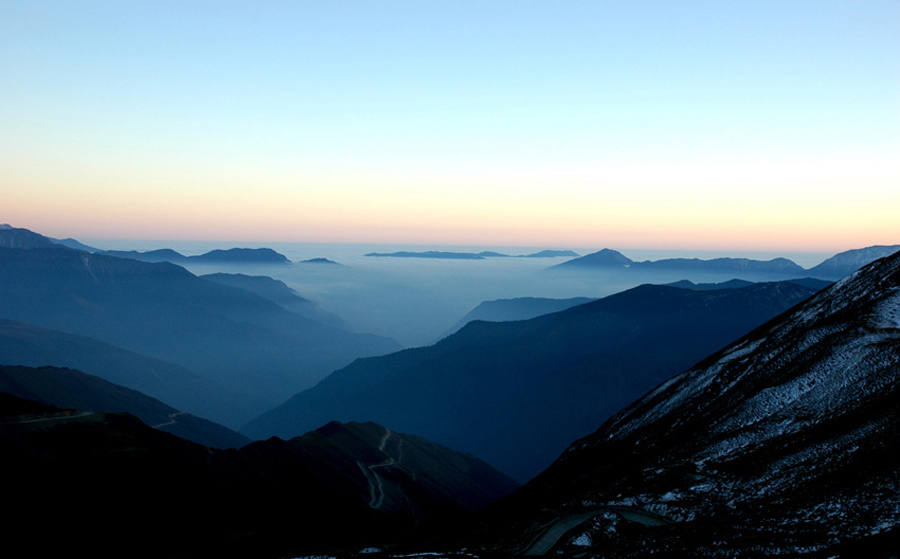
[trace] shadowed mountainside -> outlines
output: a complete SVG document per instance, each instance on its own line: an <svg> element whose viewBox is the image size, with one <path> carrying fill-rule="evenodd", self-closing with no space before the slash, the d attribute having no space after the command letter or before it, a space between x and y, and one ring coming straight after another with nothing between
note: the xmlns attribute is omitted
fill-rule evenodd
<svg viewBox="0 0 900 559"><path fill-rule="evenodd" d="M607 421L598 431L574 443L551 467L494 510L488 537L507 551L520 550L558 519L583 517L580 527L563 536L551 548L560 554L575 550L588 557L896 557L900 527L900 389L900 253L867 266L658 387ZM603 513L611 507L626 507L667 518L669 527L625 527L620 515Z"/></svg>
<svg viewBox="0 0 900 559"><path fill-rule="evenodd" d="M179 409L189 406L202 416L208 412L224 406L247 413L242 395L180 366L125 350L93 339L13 321L0 320L0 364L39 367L45 366L64 367L79 370L119 385L144 393ZM207 408L203 402L209 402L212 406Z"/></svg>
<svg viewBox="0 0 900 559"><path fill-rule="evenodd" d="M283 557L329 549L356 549L365 544L392 542L431 524L447 527L468 517L468 511L503 496L517 485L475 458L371 424L332 424L287 442L276 438L229 450L210 449L151 428L129 415L65 411L0 394L0 447L3 478L17 480L4 494L6 505L16 513L5 522L6 544L32 556L85 555L96 557Z"/></svg>
<svg viewBox="0 0 900 559"><path fill-rule="evenodd" d="M574 306L590 302L595 299L584 297L561 299L526 297L509 299L501 299L482 302L462 318L440 338L444 338L456 332L470 322L477 320L491 322L499 322L524 320L570 308Z"/></svg>
<svg viewBox="0 0 900 559"><path fill-rule="evenodd" d="M3 318L92 338L141 354L180 365L244 395L248 408L247 415L206 398L197 399L197 407L182 404L181 408L233 427L284 399L359 356L381 354L399 348L394 341L376 336L354 333L320 323L287 310L251 292L198 278L183 268L169 263L149 263L95 254L55 246L28 250L0 248L0 307Z"/></svg>
<svg viewBox="0 0 900 559"><path fill-rule="evenodd" d="M360 359L249 423L241 431L251 437L289 436L331 420L348 421L370 420L475 454L521 481L528 479L550 464L571 441L592 431L609 416L647 390L811 295L815 291L792 283L772 283L719 291L694 291L671 287L646 285L570 309L524 321L497 323L471 322L460 331L430 347L412 349L376 358Z"/></svg>
<svg viewBox="0 0 900 559"><path fill-rule="evenodd" d="M140 392L126 388L76 370L52 367L37 368L0 365L0 391L55 407L94 412L129 413L148 425L202 445L218 448L240 447L250 442L248 438L222 426L178 410Z"/></svg>

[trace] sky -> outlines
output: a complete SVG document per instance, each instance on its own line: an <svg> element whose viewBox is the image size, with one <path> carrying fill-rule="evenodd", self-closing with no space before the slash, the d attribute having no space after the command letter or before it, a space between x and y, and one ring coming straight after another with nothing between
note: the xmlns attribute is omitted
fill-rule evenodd
<svg viewBox="0 0 900 559"><path fill-rule="evenodd" d="M900 241L900 2L890 1L625 2L593 1L190 1L116 2L0 0L0 221L59 238L172 239L612 248L833 251Z"/></svg>

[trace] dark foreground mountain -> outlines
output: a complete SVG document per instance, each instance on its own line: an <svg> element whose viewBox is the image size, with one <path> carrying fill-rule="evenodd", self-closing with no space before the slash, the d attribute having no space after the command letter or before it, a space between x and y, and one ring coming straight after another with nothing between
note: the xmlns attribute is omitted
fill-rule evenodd
<svg viewBox="0 0 900 559"><path fill-rule="evenodd" d="M202 445L218 448L240 447L250 442L248 438L217 424L178 410L144 394L106 381L100 378L76 370L52 367L38 368L0 365L0 391L55 407L94 412L129 413L150 426Z"/></svg>
<svg viewBox="0 0 900 559"><path fill-rule="evenodd" d="M128 350L182 366L243 395L247 405L243 411L230 408L230 400L199 393L194 404L181 403L180 408L233 428L360 356L380 354L397 349L398 345L390 339L355 333L325 325L285 309L249 291L205 280L170 262L148 263L57 247L25 249L0 248L0 317L99 340Z"/></svg>
<svg viewBox="0 0 900 559"><path fill-rule="evenodd" d="M648 557L896 557L900 546L900 310L900 253L867 266L645 395L604 424L597 432L576 442L547 470L498 508L493 537L505 551L533 552L574 551L589 557L629 558Z"/></svg>
<svg viewBox="0 0 900 559"><path fill-rule="evenodd" d="M251 444L236 450L214 450L148 427L130 415L66 411L0 394L0 473L7 482L5 493L4 545L18 556L164 557L284 557L330 549L359 549L364 545L389 543L434 523L446 527L467 517L468 513L511 491L515 484L480 461L418 438L394 433L374 424L332 424L290 441L275 439Z"/></svg>
<svg viewBox="0 0 900 559"><path fill-rule="evenodd" d="M289 437L329 421L375 421L476 455L519 480L527 480L549 465L573 440L591 432L607 418L646 391L811 295L815 291L790 283L772 283L719 291L694 291L671 287L647 285L556 313L524 321L498 323L472 322L455 334L429 347L410 349L382 357L358 360L248 424L241 432L257 439L273 435Z"/></svg>

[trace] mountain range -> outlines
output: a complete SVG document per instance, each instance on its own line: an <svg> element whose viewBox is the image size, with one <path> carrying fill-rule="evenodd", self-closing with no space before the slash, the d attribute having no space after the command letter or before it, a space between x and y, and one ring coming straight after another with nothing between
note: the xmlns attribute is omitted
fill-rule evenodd
<svg viewBox="0 0 900 559"><path fill-rule="evenodd" d="M866 266L647 393L606 422L596 432L573 443L553 465L492 511L486 530L495 550L522 554L557 553L599 558L678 557L896 557L900 533L900 380L900 253Z"/></svg>
<svg viewBox="0 0 900 559"><path fill-rule="evenodd" d="M491 322L500 322L530 319L542 315L560 311L578 305L590 302L595 299L584 297L561 299L530 297L522 297L510 299L501 299L482 302L469 312L440 337L444 338L456 332L470 322L477 320Z"/></svg>
<svg viewBox="0 0 900 559"><path fill-rule="evenodd" d="M250 439L217 424L178 410L142 393L72 369L50 367L0 366L0 391L19 397L55 407L91 412L130 413L146 424L201 445L217 448L237 448L249 443Z"/></svg>
<svg viewBox="0 0 900 559"><path fill-rule="evenodd" d="M330 424L287 442L276 438L235 449L219 450L199 445L147 426L131 415L64 410L0 392L0 474L8 481L3 500L10 514L4 521L4 544L21 556L87 555L93 557L284 557L330 549L359 549L364 545L389 543L433 525L452 526L478 508L512 491L517 484L477 459L415 437L394 432L372 423Z"/></svg>
<svg viewBox="0 0 900 559"><path fill-rule="evenodd" d="M162 249L142 252L138 251L100 251L99 254L148 262L169 262L177 264L264 264L268 265L275 264L291 264L290 260L286 256L268 248L233 248L224 250L218 249L200 255L188 256L183 255L171 249Z"/></svg>
<svg viewBox="0 0 900 559"><path fill-rule="evenodd" d="M639 264L610 249L585 257L588 269L653 270L663 276L698 269L713 276L785 274L805 279L753 284L737 279L717 284L644 285L592 302L517 299L488 302L479 307L486 316L556 310L526 319L497 322L474 320L432 346L352 360L355 356L396 350L389 340L349 333L280 281L241 274L194 275L177 265L118 258L6 225L0 228L0 364L0 406L0 475L6 481L5 544L18 555L41 557L61 555L176 557L384 556L489 558L542 555L601 559L674 558L896 558L900 537L900 246L878 246L840 254L800 273L789 260L677 259ZM170 399L224 415L233 424L307 376L351 363L246 425L244 433L267 440L255 441L180 410ZM521 487L482 459L529 483ZM82 370L26 366L64 364Z"/></svg>
<svg viewBox="0 0 900 559"><path fill-rule="evenodd" d="M410 349L383 356L358 360L247 424L239 431L255 439L275 435L287 438L331 420L348 421L372 420L476 455L523 482L550 464L573 439L586 435L609 416L649 389L813 294L813 289L787 282L750 285L746 288L706 291L646 285L559 312L521 321L495 323L475 321L433 346Z"/></svg>
<svg viewBox="0 0 900 559"><path fill-rule="evenodd" d="M213 410L220 406L247 413L245 399L239 392L189 370L185 367L129 351L94 339L14 321L0 320L0 363L33 367L53 366L76 369L111 382L143 393L158 399L180 410L188 409ZM204 399L213 400L214 406L202 405Z"/></svg>
<svg viewBox="0 0 900 559"><path fill-rule="evenodd" d="M743 258L715 258L706 260L694 258L676 258L637 262L612 249L605 249L558 264L549 269L558 271L575 270L600 270L611 272L670 274L686 273L724 275L744 279L785 279L809 277L827 280L837 280L873 261L900 251L900 244L891 246L875 246L843 252L827 259L820 264L807 270L787 258L777 258L765 261Z"/></svg>
<svg viewBox="0 0 900 559"><path fill-rule="evenodd" d="M128 351L184 367L210 381L205 385L225 387L222 393L189 393L192 401L181 400L179 408L234 428L360 356L388 353L399 348L395 341L378 336L354 333L290 311L250 291L197 277L183 268L167 262L150 263L65 248L49 241L27 248L10 248L10 237L30 239L37 244L41 236L22 230L0 230L0 308L5 319L97 340ZM235 408L232 394L241 394L242 406ZM53 365L73 366L62 361Z"/></svg>

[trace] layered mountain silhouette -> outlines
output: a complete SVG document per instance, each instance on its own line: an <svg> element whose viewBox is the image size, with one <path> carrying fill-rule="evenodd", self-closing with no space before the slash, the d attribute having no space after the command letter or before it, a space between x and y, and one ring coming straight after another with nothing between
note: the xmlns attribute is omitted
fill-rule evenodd
<svg viewBox="0 0 900 559"><path fill-rule="evenodd" d="M70 369L51 367L38 368L0 365L0 391L26 399L56 407L95 412L128 413L138 418L146 424L196 443L217 448L239 447L251 442L248 438L222 426L178 410L144 394L106 381L100 378Z"/></svg>
<svg viewBox="0 0 900 559"><path fill-rule="evenodd" d="M682 280L667 284L666 285L688 289L704 290L731 289L746 287L753 284L754 282L738 279L732 279L727 281L718 283L694 283L688 280ZM784 280L786 281L807 287L818 291L832 284L834 282L812 278L797 278L799 279Z"/></svg>
<svg viewBox="0 0 900 559"><path fill-rule="evenodd" d="M576 553L590 557L896 557L900 536L900 374L900 253L863 268L646 394L602 425L598 431L574 443L553 465L496 510L493 536L501 549L523 553Z"/></svg>
<svg viewBox="0 0 900 559"><path fill-rule="evenodd" d="M250 291L199 278L183 268L167 262L149 263L53 246L24 249L0 248L0 306L2 318L99 340L127 350L185 367L241 395L247 401L243 410L232 409L228 395L197 394L192 404L182 401L178 407L233 428L360 356L381 354L398 349L398 344L384 337L354 333L321 323L290 311ZM54 365L73 366L67 362Z"/></svg>
<svg viewBox="0 0 900 559"><path fill-rule="evenodd" d="M570 308L574 306L590 302L595 299L584 297L561 299L530 297L522 297L510 299L501 299L481 302L440 337L443 338L455 333L470 322L477 320L492 322L498 322L524 320Z"/></svg>
<svg viewBox="0 0 900 559"><path fill-rule="evenodd" d="M291 264L290 260L286 256L268 248L251 249L247 248L218 249L200 255L188 256L183 255L171 249L161 249L149 251L103 251L99 254L148 262L169 262L177 264L264 264L268 265L275 264Z"/></svg>
<svg viewBox="0 0 900 559"><path fill-rule="evenodd" d="M647 285L531 320L499 323L473 321L455 334L429 347L411 349L378 358L360 359L249 423L240 431L254 438L273 436L289 437L329 421L375 421L476 455L519 480L527 480L549 465L574 439L591 432L608 417L647 390L813 294L814 290L791 283L772 283L719 291L695 291L671 287Z"/></svg>
<svg viewBox="0 0 900 559"><path fill-rule="evenodd" d="M565 269L568 268L627 268L635 262L617 251L608 248L570 260L552 267Z"/></svg>
<svg viewBox="0 0 900 559"><path fill-rule="evenodd" d="M60 245L52 239L26 229L12 227L8 224L2 224L0 227L0 248L7 248L29 250L35 248L46 248Z"/></svg>
<svg viewBox="0 0 900 559"><path fill-rule="evenodd" d="M0 224L0 246L8 248L19 248L28 249L40 246L47 247L47 246L58 245L89 252L97 252L98 250L71 238L59 239L44 236L33 232L26 229L16 228L8 224Z"/></svg>
<svg viewBox="0 0 900 559"><path fill-rule="evenodd" d="M242 394L210 379L193 372L182 366L152 358L93 339L13 321L0 320L0 364L19 365L34 367L50 366L76 369L101 378L112 383L138 391L163 401L178 409L197 409L211 414L220 407L232 409L244 414L249 412ZM205 399L215 404L210 406L202 405Z"/></svg>
<svg viewBox="0 0 900 559"><path fill-rule="evenodd" d="M235 449L218 450L195 444L147 426L131 415L63 410L0 393L0 469L7 484L3 502L11 513L4 522L5 545L27 556L84 555L95 557L281 557L312 553L325 549L360 549L360 545L389 543L432 524L450 527L474 510L512 491L517 484L475 458L414 437L393 432L374 424L331 424L287 442L276 438Z"/></svg>
<svg viewBox="0 0 900 559"><path fill-rule="evenodd" d="M608 272L638 273L668 275L682 273L719 276L723 275L743 279L785 279L809 277L827 280L837 280L873 261L896 252L900 249L900 245L893 246L876 246L839 253L816 266L807 270L787 258L777 258L765 261L743 258L716 258L712 259L678 258L637 262L612 249L605 249L555 265L550 270L565 271L584 270L598 270Z"/></svg>
<svg viewBox="0 0 900 559"><path fill-rule="evenodd" d="M900 250L900 245L885 246L881 245L845 251L827 259L820 264L810 269L810 276L831 279L840 279L850 274L868 264L878 259L894 254Z"/></svg>
<svg viewBox="0 0 900 559"><path fill-rule="evenodd" d="M203 279L217 283L246 290L256 294L275 303L285 309L296 313L321 323L341 328L348 328L345 322L337 315L320 309L316 303L304 297L281 281L267 276L252 276L243 274L223 273L214 273L199 276Z"/></svg>

